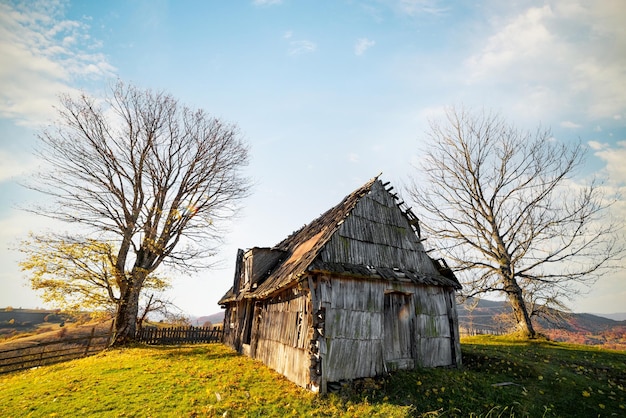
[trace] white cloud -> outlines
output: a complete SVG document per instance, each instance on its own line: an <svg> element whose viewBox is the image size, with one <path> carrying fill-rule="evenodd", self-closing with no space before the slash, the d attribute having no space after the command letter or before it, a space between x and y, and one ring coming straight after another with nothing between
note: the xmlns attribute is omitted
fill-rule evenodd
<svg viewBox="0 0 626 418"><path fill-rule="evenodd" d="M315 52L318 46L313 42L306 40L295 40L290 42L289 47L289 55L295 56L307 53Z"/></svg>
<svg viewBox="0 0 626 418"><path fill-rule="evenodd" d="M506 87L512 100L516 100L519 106L516 110L535 115L554 114L580 108L588 118L608 118L617 113L622 114L626 106L626 53L626 27L618 16L623 16L623 4L619 1L587 2L583 0L552 0L540 7L529 7L508 16L494 16L491 20L492 30L479 49L466 60L466 68L469 72L469 83L480 87L484 85Z"/></svg>
<svg viewBox="0 0 626 418"><path fill-rule="evenodd" d="M542 54L541 46L551 42L551 35L544 23L546 18L552 15L552 10L548 5L541 8L531 8L520 15L516 16L496 33L489 38L486 45L479 54L470 58L468 63L474 79L481 79L495 72L509 71L515 71L515 66L518 61L536 58Z"/></svg>
<svg viewBox="0 0 626 418"><path fill-rule="evenodd" d="M375 41L367 39L368 38L361 38L357 40L355 45L354 50L355 55L360 56L364 54L367 50L375 45Z"/></svg>
<svg viewBox="0 0 626 418"><path fill-rule="evenodd" d="M316 51L317 46L313 41L299 39L295 39L293 31L289 30L284 32L283 39L287 40L289 45L288 50L289 55L295 56Z"/></svg>
<svg viewBox="0 0 626 418"><path fill-rule="evenodd" d="M38 125L48 120L53 114L52 105L58 102L57 95L61 92L73 92L72 86L77 80L107 77L111 77L115 71L103 54L91 52L95 43L87 33L89 26L82 22L65 19L63 15L63 3L49 1L36 1L23 5L12 5L0 3L0 54L3 58L3 63L0 67L0 117L10 118L22 125Z"/></svg>
<svg viewBox="0 0 626 418"><path fill-rule="evenodd" d="M589 145L594 151L594 155L605 162L605 167L599 174L604 178L603 189L606 198L610 200L616 199L610 209L613 218L622 221L626 220L626 201L623 196L626 196L626 164L623 163L626 161L626 141L621 141L614 145L604 144L594 141L590 141ZM625 246L626 244L622 241Z"/></svg>
<svg viewBox="0 0 626 418"><path fill-rule="evenodd" d="M590 141L589 146L596 151L594 154L605 162L606 164L605 170L610 184L616 187L626 188L626 164L623 163L626 161L626 141L621 141L616 144L616 146L612 147L607 144L601 144L595 141Z"/></svg>
<svg viewBox="0 0 626 418"><path fill-rule="evenodd" d="M568 120L566 121L562 121L559 125L565 128L575 129L580 128L583 126L581 125L576 123Z"/></svg>
<svg viewBox="0 0 626 418"><path fill-rule="evenodd" d="M2 162L0 165L0 183L19 177L34 170L38 166L38 162L32 155L25 156L10 154L8 151L0 149L0 161Z"/></svg>
<svg viewBox="0 0 626 418"><path fill-rule="evenodd" d="M607 147L609 145L605 143L604 144L597 141L595 141L591 140L593 141L588 141L588 144L591 149L594 150L598 151L603 149Z"/></svg>

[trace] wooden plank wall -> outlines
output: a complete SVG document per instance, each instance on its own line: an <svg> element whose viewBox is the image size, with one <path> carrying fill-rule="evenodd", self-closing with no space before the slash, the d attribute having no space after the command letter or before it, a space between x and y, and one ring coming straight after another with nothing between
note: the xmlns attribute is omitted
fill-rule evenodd
<svg viewBox="0 0 626 418"><path fill-rule="evenodd" d="M413 341L415 365L425 367L443 366L455 364L455 360L452 354L452 345L457 344L460 353L457 336L450 332L449 308L446 302L452 292L444 288L416 285L412 283L391 282L376 280L353 279L327 276L319 280L315 294L315 298L326 313L325 334L321 337L320 352L323 363L323 379L329 382L379 375L386 371L384 360L384 292L401 292L411 295L413 313Z"/></svg>
<svg viewBox="0 0 626 418"><path fill-rule="evenodd" d="M416 329L417 357L418 365L425 367L431 367L455 365L455 358L451 355L455 337L454 333L451 333L447 300L451 291L441 287L434 287L420 286L421 291L414 294L414 298L416 313Z"/></svg>
<svg viewBox="0 0 626 418"><path fill-rule="evenodd" d="M372 193L362 198L331 239L325 246L321 254L322 261L332 263L346 263L356 265L393 268L397 267L428 274L438 274L437 270L427 255L421 242L391 195L380 186L372 187Z"/></svg>
<svg viewBox="0 0 626 418"><path fill-rule="evenodd" d="M239 324L237 312L238 312L237 305L234 303L230 303L227 307L225 311L225 316L223 330L223 343L231 347L236 350L239 349L237 341L239 336Z"/></svg>
<svg viewBox="0 0 626 418"><path fill-rule="evenodd" d="M384 373L383 357L382 353L383 345L382 323L383 319L383 298L384 294L377 282L365 280L333 279L326 277L321 282L317 290L317 298L326 309L325 334L321 345L322 367L324 379L328 382L378 375Z"/></svg>
<svg viewBox="0 0 626 418"><path fill-rule="evenodd" d="M257 305L258 316L256 316L253 330L257 332L253 335L254 357L288 378L300 386L307 387L310 381L309 368L310 361L308 352L311 335L311 314L308 299L308 292L302 292L296 295L289 295L290 290L281 296L288 296L286 300L273 299Z"/></svg>
<svg viewBox="0 0 626 418"><path fill-rule="evenodd" d="M375 376L384 372L383 357L383 336L382 332L383 314L383 295L375 281L335 279L331 281L324 281L320 289L320 299L326 307L325 344L322 344L322 368L325 379L330 382L361 377Z"/></svg>

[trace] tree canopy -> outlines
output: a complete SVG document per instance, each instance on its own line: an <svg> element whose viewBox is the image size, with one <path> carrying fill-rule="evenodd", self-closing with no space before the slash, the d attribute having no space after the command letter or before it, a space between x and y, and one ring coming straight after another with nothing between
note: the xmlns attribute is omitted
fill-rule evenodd
<svg viewBox="0 0 626 418"><path fill-rule="evenodd" d="M21 251L26 254L26 258L19 264L22 270L29 273L30 284L33 289L41 292L43 300L66 312L77 313L88 312L94 317L110 317L114 315L120 300L120 292L113 273L116 249L112 244L89 239L83 242L59 240L49 236L40 237L32 235L29 240L23 241L20 246ZM140 306L141 314L138 321L138 326L148 313L157 311L165 316L167 313L166 307L172 307L162 296L162 292L171 286L169 279L152 274L145 279Z"/></svg>

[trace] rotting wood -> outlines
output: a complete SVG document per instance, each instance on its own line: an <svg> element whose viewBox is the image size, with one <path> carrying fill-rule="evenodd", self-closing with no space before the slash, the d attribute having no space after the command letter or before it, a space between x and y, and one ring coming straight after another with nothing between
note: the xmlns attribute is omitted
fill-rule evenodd
<svg viewBox="0 0 626 418"><path fill-rule="evenodd" d="M240 296L227 292L220 302L227 307L224 341L250 356L258 359L300 385L323 393L340 380L374 376L393 369L456 365L460 364L456 311L449 301L454 301L454 291L461 287L452 273L442 274L442 268L427 254L419 234L419 221L409 206L386 190L380 181L374 179L348 196L317 219L292 234L272 249L255 249L259 254L247 258L242 272L244 285ZM277 257L276 266L270 267L272 257Z"/></svg>

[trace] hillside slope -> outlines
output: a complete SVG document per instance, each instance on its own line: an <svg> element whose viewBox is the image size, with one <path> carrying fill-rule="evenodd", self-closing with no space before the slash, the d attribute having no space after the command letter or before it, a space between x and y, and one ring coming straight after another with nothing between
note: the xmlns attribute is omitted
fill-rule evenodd
<svg viewBox="0 0 626 418"><path fill-rule="evenodd" d="M557 417L623 416L626 412L626 353L557 343L517 341L499 337L483 337L462 340L464 364L462 369L436 368L394 373L379 379L366 379L344 386L339 393L323 398L298 387L256 361L239 355L221 344L175 347L140 347L107 351L92 357L29 371L0 376L0 417L39 416L334 416L436 417L443 416L510 417L514 416Z"/></svg>
<svg viewBox="0 0 626 418"><path fill-rule="evenodd" d="M593 345L602 345L608 348L621 349L626 349L626 321L617 321L601 316L585 313L568 313L558 312L562 319L557 323L535 318L534 320L537 330L553 340L557 341ZM459 317L459 325L462 335L489 334L501 335L510 332L510 308L506 302L493 301L482 299L473 299L457 306Z"/></svg>

